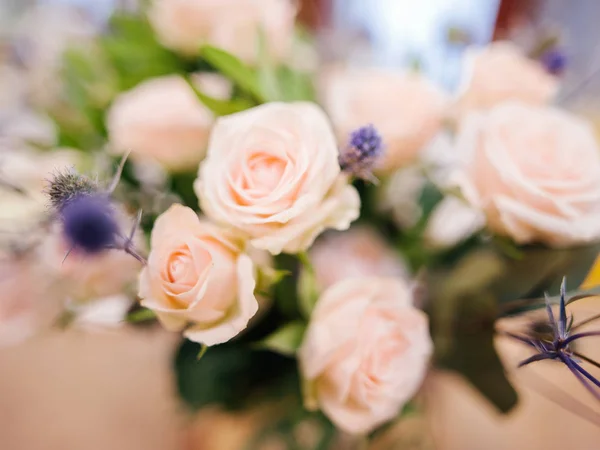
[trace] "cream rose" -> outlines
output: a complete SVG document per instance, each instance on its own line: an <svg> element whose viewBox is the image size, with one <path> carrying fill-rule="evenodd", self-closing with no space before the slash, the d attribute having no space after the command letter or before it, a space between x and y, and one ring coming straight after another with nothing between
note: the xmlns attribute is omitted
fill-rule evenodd
<svg viewBox="0 0 600 450"><path fill-rule="evenodd" d="M307 249L318 234L326 228L347 229L352 221L358 217L360 202L357 192L340 172L334 135L323 112L314 104L302 102L289 104L270 103L219 119L212 132L207 158L200 167L199 176L195 186L203 211L213 220L236 230L249 239L254 247L276 254L282 252L295 253Z"/></svg>
<svg viewBox="0 0 600 450"><path fill-rule="evenodd" d="M223 343L234 337L247 327L248 322L258 310L258 304L254 294L255 281L253 264L250 258L241 252L240 244L212 224L199 219L191 209L180 205L174 205L158 218L152 231L151 242L152 246L147 265L140 276L139 294L142 299L142 305L155 311L159 319L166 328L173 330L186 329L184 334L188 339L208 345Z"/></svg>
<svg viewBox="0 0 600 450"><path fill-rule="evenodd" d="M116 98L107 115L107 126L111 147L117 152L131 151L134 159L156 161L166 168L175 171L195 168L204 156L210 130L214 119L212 114L197 98L193 90L181 76L172 75L148 80Z"/></svg>
<svg viewBox="0 0 600 450"><path fill-rule="evenodd" d="M199 50L201 45L208 44L221 48L234 54L245 61L251 63L256 61L259 48L259 31L262 30L266 39L267 48L271 56L277 59L283 59L288 53L293 37L296 9L292 1L287 0L154 0L149 13L150 22L164 46L188 55L195 55Z"/></svg>
<svg viewBox="0 0 600 450"><path fill-rule="evenodd" d="M423 312L413 307L411 293L405 283L397 279L364 277L344 280L334 285L323 293L314 310L299 353L300 369L307 383L306 407L311 408L320 407L329 418L340 428L352 434L366 433L396 416L402 407L417 391L425 375L432 349L427 317Z"/></svg>
<svg viewBox="0 0 600 450"><path fill-rule="evenodd" d="M379 168L386 171L396 169L409 163L416 159L420 151L435 135L441 127L448 103L445 94L419 74L390 71L382 69L346 69L336 68L325 74L323 79L322 92L323 103L332 120L341 146L346 145L351 132L367 124L373 124L382 135L385 152Z"/></svg>
<svg viewBox="0 0 600 450"><path fill-rule="evenodd" d="M309 255L319 289L325 289L341 280L349 278L369 276L405 277L407 273L406 265L398 253L393 250L376 230L368 226L361 225L351 227L348 231L332 233L324 236L313 245L309 251Z"/></svg>
<svg viewBox="0 0 600 450"><path fill-rule="evenodd" d="M548 73L540 63L530 59L514 44L507 42L496 42L482 49L472 50L466 55L459 90L457 108L459 114L476 109L487 109L507 100L516 100L535 105L541 105L549 102L557 92L559 86L558 79Z"/></svg>
<svg viewBox="0 0 600 450"><path fill-rule="evenodd" d="M494 232L512 237L518 243L540 242L552 246L567 246L590 242L600 237L600 150L592 129L586 122L567 112L555 108L530 106L520 103L505 103L484 113L470 115L461 125L457 137L456 146L461 158L456 179L469 203L485 212L488 225Z"/></svg>

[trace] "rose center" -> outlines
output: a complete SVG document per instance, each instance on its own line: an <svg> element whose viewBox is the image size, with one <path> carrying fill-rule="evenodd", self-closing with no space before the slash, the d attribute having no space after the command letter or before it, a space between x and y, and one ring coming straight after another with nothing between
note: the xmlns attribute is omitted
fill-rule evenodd
<svg viewBox="0 0 600 450"><path fill-rule="evenodd" d="M172 254L168 262L167 269L167 276L170 282L191 287L194 285L197 278L193 260L189 249L183 248Z"/></svg>
<svg viewBox="0 0 600 450"><path fill-rule="evenodd" d="M271 155L258 153L253 155L247 162L248 171L246 177L245 187L253 190L259 193L265 194L274 190L278 185L285 171L286 164L285 161Z"/></svg>

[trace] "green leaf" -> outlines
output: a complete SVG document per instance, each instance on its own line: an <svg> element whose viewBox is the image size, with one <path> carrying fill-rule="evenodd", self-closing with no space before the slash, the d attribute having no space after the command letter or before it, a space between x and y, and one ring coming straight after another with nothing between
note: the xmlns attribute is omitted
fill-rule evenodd
<svg viewBox="0 0 600 450"><path fill-rule="evenodd" d="M543 297L545 291L551 295L558 292L562 278L566 275L568 285L574 288L579 287L589 272L600 250L600 244L567 249L552 249L539 246L530 246L518 247L522 255L518 260L504 255L504 261L506 273L494 283L493 288L500 302L506 302L524 298L532 298Z"/></svg>
<svg viewBox="0 0 600 450"><path fill-rule="evenodd" d="M123 90L129 89L148 78L171 74L184 72L185 63L175 54L158 43L153 29L145 17L140 15L116 13L112 16L110 24L110 32L100 38L99 42L103 50L120 76L120 85Z"/></svg>
<svg viewBox="0 0 600 450"><path fill-rule="evenodd" d="M251 108L256 104L244 98L240 98L231 100L222 100L211 97L203 93L188 79L187 81L196 94L199 100L217 116L222 116L236 113Z"/></svg>
<svg viewBox="0 0 600 450"><path fill-rule="evenodd" d="M203 358L208 349L208 346L204 344L200 344L200 349L197 355L197 360L199 360Z"/></svg>
<svg viewBox="0 0 600 450"><path fill-rule="evenodd" d="M256 404L257 398L264 399L266 395L272 395L279 399L297 389L297 361L272 352L264 351L254 351L238 343L213 346L204 355L200 362L197 358L200 348L198 344L185 340L181 345L174 361L177 385L181 397L191 408L200 408L213 404L218 404L230 409L237 409ZM289 384L290 378L296 382Z"/></svg>
<svg viewBox="0 0 600 450"><path fill-rule="evenodd" d="M275 66L270 56L268 46L268 41L265 36L264 30L261 26L258 31L258 48L259 46L258 57L259 65L257 71L258 82L262 93L266 101L279 101L283 100L283 95Z"/></svg>
<svg viewBox="0 0 600 450"><path fill-rule="evenodd" d="M278 310L287 318L293 320L299 319L303 316L299 310L299 305L297 285L300 268L298 259L295 256L287 254L280 254L275 257L275 265L278 270L288 271L292 276L285 277L278 283L275 286L274 292L275 296L275 304Z"/></svg>
<svg viewBox="0 0 600 450"><path fill-rule="evenodd" d="M314 268L306 252L300 252L297 256L303 266L299 276L298 285L298 299L300 311L305 319L310 319L310 317L319 297L319 293Z"/></svg>
<svg viewBox="0 0 600 450"><path fill-rule="evenodd" d="M503 413L507 413L516 406L518 400L517 393L508 380L505 373L504 368L496 352L494 345L494 335L493 326L491 325L485 329L479 329L474 332L463 331L457 337L453 351L439 362L442 367L456 371L465 376L475 388Z"/></svg>
<svg viewBox="0 0 600 450"><path fill-rule="evenodd" d="M284 325L260 342L256 343L256 347L270 350L277 353L288 356L294 356L302 341L306 328L306 324L302 321L295 321Z"/></svg>
<svg viewBox="0 0 600 450"><path fill-rule="evenodd" d="M126 321L130 323L137 323L156 319L156 314L152 310L145 308L141 308L136 310L129 313L126 317Z"/></svg>
<svg viewBox="0 0 600 450"><path fill-rule="evenodd" d="M291 272L288 270L278 270L271 267L259 267L258 269L256 287L254 292L268 293L272 287L277 284L287 276L291 276Z"/></svg>
<svg viewBox="0 0 600 450"><path fill-rule="evenodd" d="M297 290L298 288L298 298L299 308L304 318L309 319L318 300L319 296L319 292L315 276L314 271L306 268L305 265L299 276Z"/></svg>
<svg viewBox="0 0 600 450"><path fill-rule="evenodd" d="M277 71L277 75L279 82L280 91L282 95L282 99L289 102L296 101L315 101L315 91L312 78L310 74L302 73L286 67L280 67Z"/></svg>
<svg viewBox="0 0 600 450"><path fill-rule="evenodd" d="M261 102L265 102L265 97L262 92L256 72L244 64L235 56L221 49L211 46L206 45L201 47L200 52L200 56L213 67L237 85L243 90L249 93Z"/></svg>

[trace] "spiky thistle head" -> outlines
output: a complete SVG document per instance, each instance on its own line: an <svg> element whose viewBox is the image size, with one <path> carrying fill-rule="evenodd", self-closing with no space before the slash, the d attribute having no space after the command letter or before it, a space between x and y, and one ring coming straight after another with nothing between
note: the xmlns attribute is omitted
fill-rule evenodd
<svg viewBox="0 0 600 450"><path fill-rule="evenodd" d="M339 163L342 170L359 178L374 181L372 171L375 165L383 154L383 146L381 136L373 125L368 125L359 128L351 133L347 146L340 151L339 159Z"/></svg>
<svg viewBox="0 0 600 450"><path fill-rule="evenodd" d="M573 347L576 342L587 337L600 336L600 331L576 332L582 326L600 317L598 314L573 326L573 316L568 317L567 306L579 298L584 298L588 295L578 296L566 300L566 281L564 277L560 289L559 310L559 316L556 320L550 299L546 295L546 303L547 321L541 324L546 328L543 333L534 332L527 335L521 335L508 332L504 334L525 344L536 351L533 355L519 363L519 367L545 360L551 360L559 362L565 365L578 380L596 399L600 401L600 380L594 376L582 366L582 362L588 363L600 369L599 363L576 351Z"/></svg>
<svg viewBox="0 0 600 450"><path fill-rule="evenodd" d="M98 185L93 181L87 177L78 173L71 168L66 170L55 173L53 177L49 180L45 192L48 196L51 204L56 210L60 211L74 199L86 195L92 195L98 192Z"/></svg>
<svg viewBox="0 0 600 450"><path fill-rule="evenodd" d="M89 254L95 254L107 249L115 247L119 233L119 229L113 208L108 198L102 195L79 194L67 202L60 210L60 217L62 221L64 236L73 249L77 249Z"/></svg>

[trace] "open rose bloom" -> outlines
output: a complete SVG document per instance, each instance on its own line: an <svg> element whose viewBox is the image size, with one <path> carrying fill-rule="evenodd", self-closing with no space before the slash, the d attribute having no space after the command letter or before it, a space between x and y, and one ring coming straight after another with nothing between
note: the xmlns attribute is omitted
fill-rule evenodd
<svg viewBox="0 0 600 450"><path fill-rule="evenodd" d="M529 106L518 102L508 102L483 113L471 115L462 123L457 136L456 147L462 159L459 165L457 180L464 194L473 206L485 212L488 227L497 233L511 237L518 243L542 243L552 247L572 246L592 242L600 238L600 150L593 131L588 123L572 114L552 107Z"/></svg>
<svg viewBox="0 0 600 450"><path fill-rule="evenodd" d="M328 233L316 242L309 251L309 255L319 289L325 289L339 281L349 278L365 276L382 276L402 278L407 277L407 269L404 262L377 231L370 227L357 225L352 227L347 231Z"/></svg>
<svg viewBox="0 0 600 450"><path fill-rule="evenodd" d="M379 425L394 418L399 412L404 403L411 399L420 385L426 372L432 348L426 315L413 307L411 292L405 283L398 279L369 277L344 280L332 286L322 294L312 314L309 326L299 353L301 371L307 383L307 406L313 408L319 407L340 428L352 434L368 433Z"/></svg>
<svg viewBox="0 0 600 450"><path fill-rule="evenodd" d="M423 148L436 134L442 126L449 100L443 91L420 74L380 69L334 68L324 74L322 85L322 97L326 110L330 115L336 131L339 145L346 145L351 132L366 124L373 124L382 135L384 143L384 156L377 166L379 170L390 171L414 162Z"/></svg>
<svg viewBox="0 0 600 450"><path fill-rule="evenodd" d="M211 135L207 158L201 165L195 187L202 209L209 218L247 238L254 247L267 250L273 254L282 252L295 253L307 249L319 233L328 228L347 229L352 221L358 217L360 200L355 189L340 172L337 148L332 130L324 113L315 104L303 102L291 104L270 103L218 119Z"/></svg>
<svg viewBox="0 0 600 450"><path fill-rule="evenodd" d="M252 260L243 253L239 242L209 223L200 220L192 210L175 204L157 220L152 233L152 247L147 266L141 274L139 295L142 299L142 305L153 310L166 328L174 330L185 330L185 335L188 339L208 345L222 343L234 337L245 328L249 320L258 311L258 304L254 295L255 280Z"/></svg>
<svg viewBox="0 0 600 450"><path fill-rule="evenodd" d="M546 71L542 64L527 57L521 49L509 42L496 42L484 48L471 50L465 59L456 107L456 112L463 114L474 110L487 109L507 101L519 101L533 105L541 105L549 103L557 93L559 86L558 79Z"/></svg>
<svg viewBox="0 0 600 450"><path fill-rule="evenodd" d="M213 115L197 98L192 87L180 76L172 75L148 80L117 97L107 115L107 125L111 146L116 153L132 152L132 158L144 161L153 161L172 171L193 170L205 155L209 132L213 121Z"/></svg>
<svg viewBox="0 0 600 450"><path fill-rule="evenodd" d="M160 41L166 46L187 55L195 55L199 50L201 45L209 44L227 50L246 62L255 62L259 53L259 30L263 31L270 56L276 59L282 59L287 56L292 40L296 10L292 1L284 0L153 0L149 15L150 20Z"/></svg>

